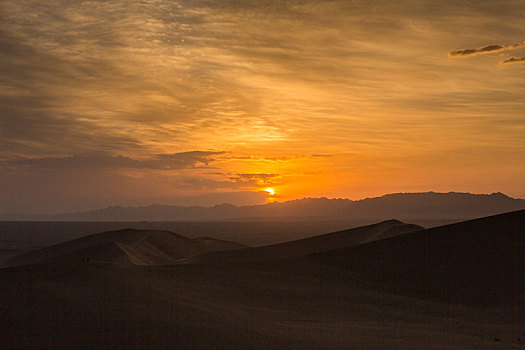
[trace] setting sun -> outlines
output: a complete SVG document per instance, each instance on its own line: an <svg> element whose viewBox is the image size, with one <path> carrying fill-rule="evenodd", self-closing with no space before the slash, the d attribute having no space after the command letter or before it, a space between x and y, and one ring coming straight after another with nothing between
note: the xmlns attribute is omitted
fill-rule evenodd
<svg viewBox="0 0 525 350"><path fill-rule="evenodd" d="M311 348L332 350L347 347L371 349L396 348L525 348L525 20L525 0L300 0L278 1L252 0L90 0L0 0L0 350L36 345L57 348L198 348Z"/></svg>

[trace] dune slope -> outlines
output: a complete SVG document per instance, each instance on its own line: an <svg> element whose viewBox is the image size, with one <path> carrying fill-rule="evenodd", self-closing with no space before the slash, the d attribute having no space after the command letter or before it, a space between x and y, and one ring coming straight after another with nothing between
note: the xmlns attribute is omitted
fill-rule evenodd
<svg viewBox="0 0 525 350"><path fill-rule="evenodd" d="M467 303L486 303L491 304L511 300L525 293L525 210L513 212L434 228L356 246L342 248L290 259L283 265L292 266L300 270L314 265L339 271L353 281L385 290L421 297L430 297L448 301Z"/></svg>
<svg viewBox="0 0 525 350"><path fill-rule="evenodd" d="M83 237L77 239L10 257L2 261L2 266L19 266L53 262L62 260L64 263L96 261L110 263L142 265L158 265L173 264L179 259L185 258L217 250L234 249L240 249L246 247L233 242L221 241L216 242L212 238L206 243L201 240L192 240L169 231L159 230L146 230L124 229L122 230L110 231Z"/></svg>
<svg viewBox="0 0 525 350"><path fill-rule="evenodd" d="M396 236L401 234L423 230L420 226L409 224L405 224L396 220L389 220L380 223L336 232L313 237L267 246L246 249L237 251L217 252L194 257L186 262L193 263L249 263L266 262L291 258L357 245L387 237Z"/></svg>
<svg viewBox="0 0 525 350"><path fill-rule="evenodd" d="M525 347L524 289L518 280L523 277L523 257L524 211L427 230L423 230L373 242L369 240L398 234L402 224L394 222L381 223L350 232L321 236L312 242L296 241L286 245L269 247L271 253L259 254L269 260L256 263L233 263L229 252L211 254L210 264L149 265L148 259L181 254L180 247L158 246L169 234L145 235L122 242L95 240L98 245L81 245L81 250L71 250L72 257L86 249L113 255L124 247L133 251L134 264L125 253L129 265L118 263L68 261L62 253L54 262L0 269L0 317L2 324L0 343L6 348L58 348L217 349L348 349L516 349ZM301 248L291 249L295 243Z"/></svg>

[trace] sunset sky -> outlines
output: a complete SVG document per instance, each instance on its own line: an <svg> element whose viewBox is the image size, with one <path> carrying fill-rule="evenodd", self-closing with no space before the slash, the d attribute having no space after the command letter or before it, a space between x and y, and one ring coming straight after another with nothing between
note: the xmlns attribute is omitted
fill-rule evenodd
<svg viewBox="0 0 525 350"><path fill-rule="evenodd" d="M219 203L250 204L307 197L340 197L356 199L394 192L449 191L488 193L500 191L514 197L525 198L525 0L483 1L378 0L304 1L161 1L68 1L1 0L0 5L0 97L0 211L44 213L85 210L114 205L148 205L154 203L188 205L211 205Z"/></svg>

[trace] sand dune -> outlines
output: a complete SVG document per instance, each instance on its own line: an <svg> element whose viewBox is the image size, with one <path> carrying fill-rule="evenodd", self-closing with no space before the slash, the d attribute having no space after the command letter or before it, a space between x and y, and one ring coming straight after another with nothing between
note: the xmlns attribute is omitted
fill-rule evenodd
<svg viewBox="0 0 525 350"><path fill-rule="evenodd" d="M205 254L193 259L186 257L200 252L196 246L214 245L223 247L230 244L202 239L193 241L167 232L113 232L87 237L82 241L48 248L47 252L34 253L33 257L54 256L56 260L46 263L0 269L0 319L2 323L0 342L4 348L98 348L263 349L516 349L525 348L525 268L524 264L525 210L426 230L393 221L263 248ZM156 265L159 260L181 257L197 264ZM68 258L95 252L103 259L87 263ZM116 256L116 263L107 263Z"/></svg>
<svg viewBox="0 0 525 350"><path fill-rule="evenodd" d="M202 239L192 240L168 231L160 230L146 230L124 229L122 230L110 231L79 238L74 240L32 251L23 254L10 257L2 261L2 266L18 266L42 263L51 263L55 261L62 261L67 263L92 261L123 264L146 265L159 265L172 264L180 259L215 251L246 248L245 246L232 242L209 239Z"/></svg>
<svg viewBox="0 0 525 350"><path fill-rule="evenodd" d="M22 249L18 249L7 248L3 249L0 249L0 261L7 258L24 253L27 250Z"/></svg>
<svg viewBox="0 0 525 350"><path fill-rule="evenodd" d="M307 255L361 244L384 238L411 232L423 230L420 226L409 224L405 224L396 220L389 220L380 223L322 235L284 243L261 247L252 248L239 251L217 252L199 256L195 256L187 261L189 263L248 263L265 262L285 259Z"/></svg>
<svg viewBox="0 0 525 350"><path fill-rule="evenodd" d="M248 248L248 246L238 243L225 240L217 239L209 237L199 237L193 240L203 243L207 247L209 251L226 251L239 249Z"/></svg>
<svg viewBox="0 0 525 350"><path fill-rule="evenodd" d="M290 259L281 265L302 270L315 265L332 271L337 270L354 281L372 287L403 294L434 298L449 302L493 304L511 300L525 293L525 210L493 216L406 234L357 246L352 246Z"/></svg>
<svg viewBox="0 0 525 350"><path fill-rule="evenodd" d="M188 261L192 263L209 264L235 264L258 263L267 268L297 274L321 274L340 279L349 279L352 283L391 292L462 303L483 303L492 304L515 298L525 291L525 210L514 212L423 230L414 225L406 225L394 220L354 229L276 245L229 252L218 252L192 257Z"/></svg>
<svg viewBox="0 0 525 350"><path fill-rule="evenodd" d="M112 231L91 235L7 258L2 262L2 266L17 266L56 261L61 259L68 262L89 260L122 264L147 265L167 265L179 263L210 262L215 258L214 252L218 253L220 261L227 259L232 262L244 262L267 261L273 256L283 258L305 255L358 244L423 229L416 225L404 224L395 220L390 220L378 224L342 231L266 247L248 249L245 254L232 252L247 247L237 243L205 237L190 239L165 230L145 230L127 229Z"/></svg>

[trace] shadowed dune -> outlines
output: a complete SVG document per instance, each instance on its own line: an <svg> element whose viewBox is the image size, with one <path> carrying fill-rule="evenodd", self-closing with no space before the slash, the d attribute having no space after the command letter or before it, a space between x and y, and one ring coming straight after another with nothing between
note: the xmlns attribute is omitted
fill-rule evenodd
<svg viewBox="0 0 525 350"><path fill-rule="evenodd" d="M494 304L515 298L525 291L525 210L513 212L425 230L393 220L354 229L276 245L236 251L210 253L190 258L189 262L204 264L235 264L258 263L263 268L284 271L294 274L309 274L329 276L355 284L386 291L453 302Z"/></svg>
<svg viewBox="0 0 525 350"><path fill-rule="evenodd" d="M524 264L525 210L426 230L393 220L364 227L267 247L210 253L196 248L212 245L223 248L230 247L230 242L214 242L208 238L191 240L166 232L150 231L108 232L49 248L46 254L34 252L39 257L56 257L44 263L0 269L0 317L2 321L1 344L6 348L116 348L159 349L163 348L198 349L287 349L516 349L525 347L525 312ZM199 263L167 265L151 264L167 257ZM103 256L101 260L67 260L80 253ZM108 263L117 254L125 261L114 260ZM200 257L190 257L204 251Z"/></svg>
<svg viewBox="0 0 525 350"><path fill-rule="evenodd" d="M17 266L61 260L71 262L92 260L122 264L147 265L167 265L179 263L198 262L211 262L216 258L213 252L222 252L217 257L222 263L227 259L231 262L251 262L272 260L272 257L284 258L305 255L358 244L410 232L421 230L417 225L405 224L395 220L389 220L381 223L270 246L248 249L245 253L233 252L247 247L238 243L206 237L190 239L165 230L143 230L127 229L112 231L91 235L8 258L3 261L3 266Z"/></svg>
<svg viewBox="0 0 525 350"><path fill-rule="evenodd" d="M4 249L0 249L0 262L3 260L16 255L19 255L25 252L27 250L23 249L10 248L6 248Z"/></svg>
<svg viewBox="0 0 525 350"><path fill-rule="evenodd" d="M411 224L405 224L396 220L389 220L380 223L322 235L284 243L261 247L251 248L240 251L233 251L212 253L191 258L186 262L193 263L248 263L265 262L284 259L322 252L361 244L372 241L416 231L424 230L419 226Z"/></svg>
<svg viewBox="0 0 525 350"><path fill-rule="evenodd" d="M179 259L214 251L245 248L246 246L232 242L210 239L200 239L192 240L168 231L160 230L146 230L125 229L112 231L91 235L8 258L2 262L2 266L17 266L55 262L71 263L81 261L94 261L110 263L142 265L158 265L173 264Z"/></svg>
<svg viewBox="0 0 525 350"><path fill-rule="evenodd" d="M221 251L234 250L239 249L248 248L248 246L235 242L225 240L210 238L212 237L198 237L193 240L202 243L207 247L209 251Z"/></svg>
<svg viewBox="0 0 525 350"><path fill-rule="evenodd" d="M513 212L405 234L390 238L356 246L351 246L288 259L278 264L300 273L307 273L309 269L321 271L325 273L338 271L339 277L346 276L355 283L383 290L420 297L434 298L450 302L495 304L514 299L525 293L525 210Z"/></svg>

